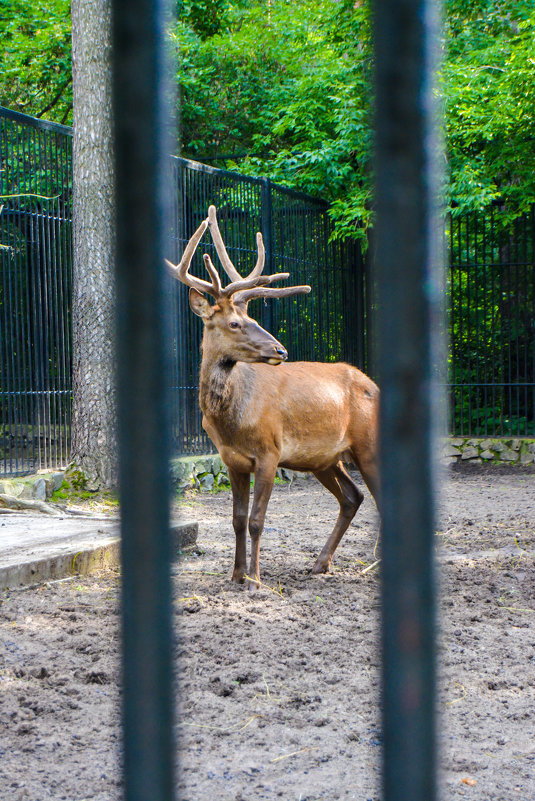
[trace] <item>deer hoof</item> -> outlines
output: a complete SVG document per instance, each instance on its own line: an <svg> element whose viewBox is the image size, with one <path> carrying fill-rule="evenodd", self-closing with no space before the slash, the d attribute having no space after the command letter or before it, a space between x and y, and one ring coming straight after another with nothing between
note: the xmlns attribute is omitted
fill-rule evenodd
<svg viewBox="0 0 535 801"><path fill-rule="evenodd" d="M244 580L245 571L238 570L234 570L232 576L231 581L238 584L243 584L245 579Z"/></svg>
<svg viewBox="0 0 535 801"><path fill-rule="evenodd" d="M250 579L247 582L247 591L251 593L253 593L259 590L260 588L260 583L257 581Z"/></svg>

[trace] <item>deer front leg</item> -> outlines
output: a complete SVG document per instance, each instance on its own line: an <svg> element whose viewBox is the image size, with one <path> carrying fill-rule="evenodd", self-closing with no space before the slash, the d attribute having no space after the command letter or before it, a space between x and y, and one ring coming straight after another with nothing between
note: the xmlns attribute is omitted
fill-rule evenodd
<svg viewBox="0 0 535 801"><path fill-rule="evenodd" d="M228 471L231 483L233 498L233 526L236 540L234 569L232 576L232 581L238 583L243 583L246 570L246 547L247 519L249 503L250 485L250 473L239 473L229 467Z"/></svg>
<svg viewBox="0 0 535 801"><path fill-rule="evenodd" d="M249 523L249 532L251 539L251 557L248 588L251 592L260 588L260 575L259 560L261 535L263 530L266 511L272 490L278 461L273 462L262 464L255 471L255 481L253 501Z"/></svg>

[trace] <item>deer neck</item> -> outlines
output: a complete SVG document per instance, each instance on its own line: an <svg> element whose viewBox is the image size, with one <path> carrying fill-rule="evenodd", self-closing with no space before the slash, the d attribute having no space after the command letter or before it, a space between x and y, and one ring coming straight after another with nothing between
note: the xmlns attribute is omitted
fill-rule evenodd
<svg viewBox="0 0 535 801"><path fill-rule="evenodd" d="M203 413L216 418L228 418L235 415L231 414L233 407L240 405L240 382L236 380L236 362L230 356L210 347L205 338L202 347L202 358L200 371L199 394L200 405Z"/></svg>

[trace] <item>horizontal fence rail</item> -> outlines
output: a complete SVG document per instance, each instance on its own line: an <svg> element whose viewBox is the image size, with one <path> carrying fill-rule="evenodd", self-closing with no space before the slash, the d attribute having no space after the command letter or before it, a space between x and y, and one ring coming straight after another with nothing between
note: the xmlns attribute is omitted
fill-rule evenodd
<svg viewBox="0 0 535 801"><path fill-rule="evenodd" d="M21 474L65 464L69 459L71 414L71 325L70 312L72 249L71 206L72 184L72 129L0 108L0 475ZM333 225L326 202L272 183L174 157L170 159L173 183L173 224L167 243L168 257L177 262L187 241L214 203L227 251L241 275L250 272L256 260L256 231L262 231L266 248L266 273L289 272L292 285L308 283L313 287L310 295L250 303L251 314L287 347L291 360L348 361L372 374L373 267L356 241L332 241ZM535 436L535 208L509 226L504 224L501 206L495 205L487 211L449 217L446 226L449 255L448 296L450 350L448 358L449 432L464 436ZM175 453L207 452L212 446L202 428L197 396L202 324L189 310L186 288L169 276L168 285L173 310L172 355L173 449ZM206 250L218 264L209 235L202 242L191 270L204 278L201 254Z"/></svg>

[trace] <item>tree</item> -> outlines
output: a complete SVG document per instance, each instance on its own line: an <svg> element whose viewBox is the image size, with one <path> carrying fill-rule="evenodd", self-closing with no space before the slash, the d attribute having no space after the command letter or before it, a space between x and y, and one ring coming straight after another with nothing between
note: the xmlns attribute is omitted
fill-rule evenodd
<svg viewBox="0 0 535 801"><path fill-rule="evenodd" d="M113 183L111 68L110 60L111 30L110 5L106 0L72 0L74 115L73 169L74 181L73 209L74 231L73 298L73 394L72 459L77 469L81 470L90 489L116 485L116 422L115 418L114 349L113 212Z"/></svg>

